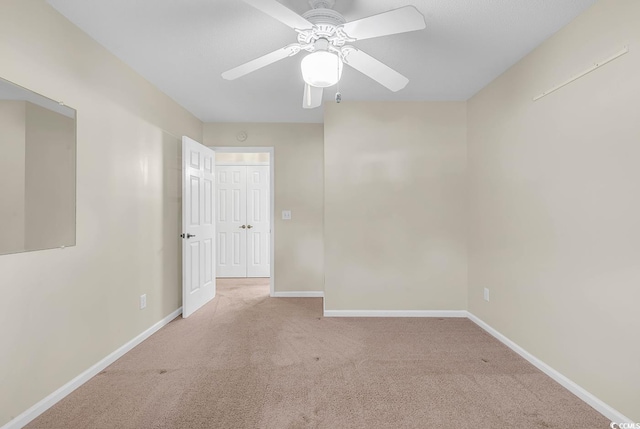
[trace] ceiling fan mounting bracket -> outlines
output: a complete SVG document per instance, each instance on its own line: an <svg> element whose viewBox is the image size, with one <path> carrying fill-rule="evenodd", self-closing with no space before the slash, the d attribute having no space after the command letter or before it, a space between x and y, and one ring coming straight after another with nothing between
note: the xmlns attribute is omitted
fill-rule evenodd
<svg viewBox="0 0 640 429"><path fill-rule="evenodd" d="M289 51L289 56L293 56L300 52L302 50L307 50L308 46L295 43L286 46L285 49Z"/></svg>
<svg viewBox="0 0 640 429"><path fill-rule="evenodd" d="M351 45L346 45L342 47L341 48L339 52L340 57L344 63L349 64L348 57L350 53L358 51L358 49Z"/></svg>
<svg viewBox="0 0 640 429"><path fill-rule="evenodd" d="M309 0L308 2L312 9L317 9L321 8L328 9L332 9L335 3L335 0Z"/></svg>
<svg viewBox="0 0 640 429"><path fill-rule="evenodd" d="M308 11L302 14L302 17L316 26L324 24L328 24L333 26L337 26L342 25L346 23L346 19L338 12L334 10L326 8L316 8Z"/></svg>

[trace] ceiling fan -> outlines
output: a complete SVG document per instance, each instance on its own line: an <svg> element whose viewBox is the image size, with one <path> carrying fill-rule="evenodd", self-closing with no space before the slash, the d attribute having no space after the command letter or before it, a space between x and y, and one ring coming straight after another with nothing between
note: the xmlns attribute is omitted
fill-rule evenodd
<svg viewBox="0 0 640 429"><path fill-rule="evenodd" d="M339 13L332 9L335 0L309 0L312 9L300 15L287 8L276 0L243 0L243 1L292 28L298 33L296 42L222 73L224 79L233 80L304 50L309 52L302 61L301 67L305 85L303 100L303 108L317 108L322 104L323 88L334 85L340 80L343 64L349 65L394 92L403 89L409 81L406 77L374 58L350 44L359 40L424 29L426 25L424 17L414 6L406 6L379 14L349 22Z"/></svg>

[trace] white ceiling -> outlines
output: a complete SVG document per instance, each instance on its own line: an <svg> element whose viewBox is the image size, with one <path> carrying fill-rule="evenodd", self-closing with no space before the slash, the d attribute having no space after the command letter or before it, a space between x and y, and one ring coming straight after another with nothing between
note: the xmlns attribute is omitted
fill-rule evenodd
<svg viewBox="0 0 640 429"><path fill-rule="evenodd" d="M296 41L296 33L288 27L239 0L47 0L53 7L143 76L204 122L323 122L322 108L307 110L302 108L303 83L300 70L303 52L233 81L226 81L219 76L224 71ZM346 66L339 86L344 100L466 100L595 2L597 0L336 0L335 8L350 21L410 4L415 5L426 17L427 29L420 31L355 42L356 46L408 77L410 81L405 89L393 93L355 70ZM310 8L306 0L280 0L284 5L301 14ZM332 102L336 90L330 87L324 94L325 102Z"/></svg>

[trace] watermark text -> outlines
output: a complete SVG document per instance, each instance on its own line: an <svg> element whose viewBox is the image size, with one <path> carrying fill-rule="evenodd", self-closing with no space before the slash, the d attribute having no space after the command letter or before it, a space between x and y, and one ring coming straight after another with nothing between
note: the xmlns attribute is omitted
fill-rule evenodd
<svg viewBox="0 0 640 429"><path fill-rule="evenodd" d="M629 422L625 423L621 423L611 422L610 424L610 428L613 429L640 429L640 423L633 423Z"/></svg>

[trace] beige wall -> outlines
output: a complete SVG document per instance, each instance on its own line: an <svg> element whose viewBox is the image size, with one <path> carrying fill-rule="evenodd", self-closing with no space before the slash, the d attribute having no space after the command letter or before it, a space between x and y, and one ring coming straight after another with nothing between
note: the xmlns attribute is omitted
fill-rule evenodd
<svg viewBox="0 0 640 429"><path fill-rule="evenodd" d="M34 250L75 245L75 119L66 116L31 103L26 102L25 212L25 250Z"/></svg>
<svg viewBox="0 0 640 429"><path fill-rule="evenodd" d="M25 117L25 102L0 100L0 254L13 252L23 249L24 245L25 221Z"/></svg>
<svg viewBox="0 0 640 429"><path fill-rule="evenodd" d="M420 102L396 103L347 103L325 105L325 309L331 310L466 310L467 278L466 233L466 124L465 102L438 103Z"/></svg>
<svg viewBox="0 0 640 429"><path fill-rule="evenodd" d="M216 155L216 164L232 164L236 163L240 165L242 164L261 163L259 164L269 163L269 153L237 153L217 152Z"/></svg>
<svg viewBox="0 0 640 429"><path fill-rule="evenodd" d="M276 292L297 291L323 291L323 247L322 243L323 217L323 124L261 124L209 123L204 125L204 144L208 146L273 146L275 152L273 161L275 172L275 288ZM282 210L292 210L292 220L282 221L281 214ZM239 142L236 136L244 130L248 136L245 141Z"/></svg>
<svg viewBox="0 0 640 429"><path fill-rule="evenodd" d="M640 299L640 201L638 197L640 146L640 3L636 0L602 0L470 100L468 114L470 225L469 310L516 343L634 421L640 421L640 319L637 312ZM631 52L534 103L531 98L621 50L626 45ZM490 303L482 300L484 287L490 288Z"/></svg>
<svg viewBox="0 0 640 429"><path fill-rule="evenodd" d="M0 76L54 99L61 100L78 110L77 243L75 247L0 256L0 427L179 307L181 294L179 263L180 145L177 136L186 135L201 141L202 123L110 54L41 0L3 0L0 22ZM138 310L139 295L147 293L147 309Z"/></svg>

